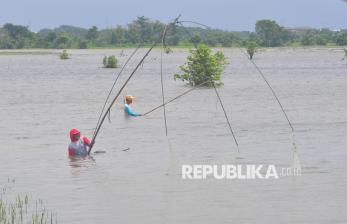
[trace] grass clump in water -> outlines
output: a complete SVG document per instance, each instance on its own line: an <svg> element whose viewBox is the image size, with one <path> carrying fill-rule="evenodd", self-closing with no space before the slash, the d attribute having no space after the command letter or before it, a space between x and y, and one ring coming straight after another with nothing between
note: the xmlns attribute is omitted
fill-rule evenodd
<svg viewBox="0 0 347 224"><path fill-rule="evenodd" d="M57 214L47 209L44 205L43 200L39 199L34 201L28 194L23 195L19 195L10 201L11 197L6 194L10 191L12 187L6 186L2 189L8 189L4 190L0 193L0 224L25 224L29 223L34 224L58 224L57 218Z"/></svg>
<svg viewBox="0 0 347 224"><path fill-rule="evenodd" d="M54 213L48 210L44 206L44 202L40 199L35 201L35 208L33 205L32 201L27 194L24 196L18 195L14 202L9 202L5 200L1 196L0 203L0 224L21 224L25 223L40 224L57 224L57 214Z"/></svg>
<svg viewBox="0 0 347 224"><path fill-rule="evenodd" d="M103 64L105 68L117 68L118 66L118 62L117 58L113 55L109 56L104 56L103 60Z"/></svg>
<svg viewBox="0 0 347 224"><path fill-rule="evenodd" d="M60 54L60 59L65 60L70 58L69 55L66 50L62 50L64 51Z"/></svg>

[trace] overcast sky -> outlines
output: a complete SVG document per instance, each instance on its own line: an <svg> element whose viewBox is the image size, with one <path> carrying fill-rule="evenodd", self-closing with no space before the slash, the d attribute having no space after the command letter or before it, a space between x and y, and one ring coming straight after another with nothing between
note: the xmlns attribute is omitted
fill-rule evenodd
<svg viewBox="0 0 347 224"><path fill-rule="evenodd" d="M37 31L42 28L52 28L61 25L71 25L85 27L90 27L94 24L100 28L111 27L118 24L124 25L132 21L137 16L143 15L152 19L157 19L166 22L182 13L182 20L192 20L200 22L215 28L219 28L227 30L248 30L253 31L255 22L260 19L272 19L277 21L280 25L290 27L315 27L319 28L328 27L333 29L342 28L347 28L347 2L342 0L290 0L286 1L282 0L170 0L97 0L0 0L0 25L10 22L12 23L29 26L32 30Z"/></svg>

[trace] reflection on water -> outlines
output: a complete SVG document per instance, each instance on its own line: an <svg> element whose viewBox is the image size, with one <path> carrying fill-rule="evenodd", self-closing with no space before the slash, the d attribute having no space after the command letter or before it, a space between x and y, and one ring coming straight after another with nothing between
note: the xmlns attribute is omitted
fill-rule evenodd
<svg viewBox="0 0 347 224"><path fill-rule="evenodd" d="M20 193L28 193L47 201L47 206L58 213L58 223L187 223L227 223L231 220L236 223L347 223L347 193L346 164L347 128L347 88L347 67L340 59L342 51L325 49L279 49L273 48L256 55L255 60L275 89L294 126L296 148L293 147L292 133L271 93L248 60L236 49L223 49L230 62L223 78L224 85L219 89L236 136L240 144L240 153L238 153L215 94L208 89L199 89L176 101L166 107L169 136L165 136L162 110L158 110L146 117L124 119L122 96L111 111L112 123L105 122L93 149L100 152L85 158L69 159L67 153L68 131L72 127L78 127L84 135L90 137L109 88L115 77L112 73L119 70L102 69L100 63L105 53L118 55L121 50L71 50L72 60L62 61L54 55L0 55L0 142L2 153L0 160L0 175L5 182L8 177L16 179L12 191ZM181 164L224 164L273 164L277 167L302 167L302 177L287 177L276 180L219 180L209 179L202 181L181 180ZM124 94L130 94L136 97L133 108L140 113L147 111L161 104L160 67L159 60L153 60L161 54L156 49L124 90ZM178 48L174 53L164 57L164 85L166 98L170 99L188 88L182 82L174 82L172 75L178 72L178 66L184 63L188 51ZM136 57L117 84L118 89L142 55ZM119 57L121 64L127 57ZM122 53L127 54L133 50L129 49Z"/></svg>

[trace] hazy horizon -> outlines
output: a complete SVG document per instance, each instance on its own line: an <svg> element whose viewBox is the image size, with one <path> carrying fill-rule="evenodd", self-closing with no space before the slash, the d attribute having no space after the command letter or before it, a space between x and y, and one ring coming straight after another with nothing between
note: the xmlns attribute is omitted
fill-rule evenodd
<svg viewBox="0 0 347 224"><path fill-rule="evenodd" d="M125 25L129 23L138 16L144 16L154 20L166 22L177 16L178 14L182 14L182 20L192 20L201 22L215 28L232 31L254 31L254 27L257 20L264 19L269 19L277 21L281 26L290 27L305 27L339 29L347 29L347 5L345 1L341 0L334 0L330 1L322 0L307 0L303 1L299 0L286 1L272 0L265 0L261 2L253 0L238 1L218 0L207 2L201 2L197 0L192 0L188 2L181 0L171 1L147 0L146 2L134 0L122 1L120 2L108 0L91 1L87 2L80 0L74 0L72 3L67 0L35 0L28 2L21 0L15 1L6 1L2 2L2 12L0 15L0 25L10 23L27 26L33 31L37 31L44 28L54 28L63 25L68 25L86 28L95 25L101 29L118 25Z"/></svg>

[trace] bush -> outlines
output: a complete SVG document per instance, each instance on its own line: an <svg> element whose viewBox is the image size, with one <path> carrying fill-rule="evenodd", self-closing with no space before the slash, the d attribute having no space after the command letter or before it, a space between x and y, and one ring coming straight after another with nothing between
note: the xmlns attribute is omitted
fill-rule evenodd
<svg viewBox="0 0 347 224"><path fill-rule="evenodd" d="M64 59L69 59L69 56L66 50L62 50L64 51L60 54L60 59L66 60Z"/></svg>
<svg viewBox="0 0 347 224"><path fill-rule="evenodd" d="M254 54L255 54L257 45L256 42L252 41L251 41L247 43L247 52L249 56L249 57L252 61Z"/></svg>
<svg viewBox="0 0 347 224"><path fill-rule="evenodd" d="M190 50L190 54L187 58L187 62L183 65L179 67L184 74L175 74L174 77L175 80L179 79L183 81L187 81L192 86L204 84L202 85L206 86L221 85L222 83L220 80L223 71L227 62L223 53L219 51L213 54L210 48L203 44L199 44L196 49Z"/></svg>
<svg viewBox="0 0 347 224"><path fill-rule="evenodd" d="M117 68L118 66L118 61L114 55L110 56L105 56L103 59L103 64L105 68Z"/></svg>

